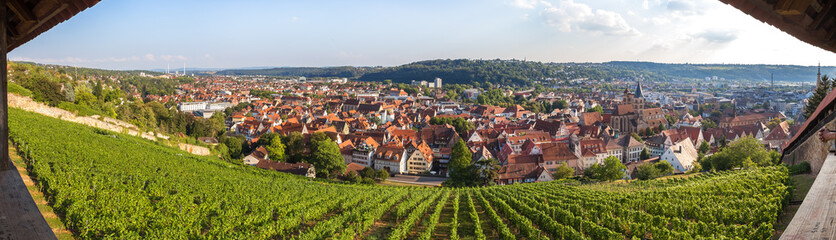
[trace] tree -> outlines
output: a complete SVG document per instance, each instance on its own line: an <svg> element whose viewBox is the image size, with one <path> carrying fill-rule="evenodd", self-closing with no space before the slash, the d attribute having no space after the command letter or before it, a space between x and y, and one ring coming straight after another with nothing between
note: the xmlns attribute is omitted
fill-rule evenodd
<svg viewBox="0 0 836 240"><path fill-rule="evenodd" d="M553 175L556 180L561 179L568 178L573 176L575 172L573 168L568 167L567 164L563 163L555 169L555 173Z"/></svg>
<svg viewBox="0 0 836 240"><path fill-rule="evenodd" d="M820 103L824 98L833 88L830 78L826 75L822 75L821 79L822 83L817 85L817 88L813 91L813 95L809 98L806 106L805 107L804 117L809 118L813 114Z"/></svg>
<svg viewBox="0 0 836 240"><path fill-rule="evenodd" d="M632 134L631 132L631 136L636 140L639 142L643 142L643 141L639 135L637 133L633 132Z"/></svg>
<svg viewBox="0 0 836 240"><path fill-rule="evenodd" d="M359 176L356 172L352 171L347 172L344 177L347 182L357 183L362 182L363 177Z"/></svg>
<svg viewBox="0 0 836 240"><path fill-rule="evenodd" d="M705 129L709 129L716 128L718 127L716 123L710 119L706 119L708 118L701 120L701 124L704 130Z"/></svg>
<svg viewBox="0 0 836 240"><path fill-rule="evenodd" d="M459 187L468 186L473 179L468 168L472 158L472 154L462 139L460 138L456 144L452 147L451 159L448 165L448 169L450 178L445 183L446 186Z"/></svg>
<svg viewBox="0 0 836 240"><path fill-rule="evenodd" d="M622 179L624 176L626 168L619 160L616 156L611 156L604 159L604 163L600 165L598 163L594 164L591 168L594 178L601 181L612 181Z"/></svg>
<svg viewBox="0 0 836 240"><path fill-rule="evenodd" d="M359 173L361 177L371 179L375 179L377 176L376 172L373 168L369 167L364 167Z"/></svg>
<svg viewBox="0 0 836 240"><path fill-rule="evenodd" d="M285 157L285 146L282 142L280 137L276 136L271 139L268 145L265 146L266 150L268 151L268 155L271 160L276 161L284 161Z"/></svg>
<svg viewBox="0 0 836 240"><path fill-rule="evenodd" d="M316 148L314 147L312 156L309 160L312 165L316 168L317 176L324 178L330 178L334 176L332 173L341 173L345 171L346 166L337 144L329 139L330 140L320 140L315 144Z"/></svg>
<svg viewBox="0 0 836 240"><path fill-rule="evenodd" d="M654 164L653 167L657 169L660 175L661 176L665 176L673 174L674 170L673 166L667 161L661 161L659 162Z"/></svg>
<svg viewBox="0 0 836 240"><path fill-rule="evenodd" d="M643 160L649 159L651 157L649 151L648 152L647 148L643 148L643 149L640 154L640 159Z"/></svg>
<svg viewBox="0 0 836 240"><path fill-rule="evenodd" d="M329 141L334 142L323 132L316 132L312 134L311 135L308 143L308 147L312 152L312 153L319 147L318 145L323 142Z"/></svg>
<svg viewBox="0 0 836 240"><path fill-rule="evenodd" d="M227 147L230 157L234 159L240 159L242 156L242 141L237 138L229 137L231 138L226 138L224 144Z"/></svg>
<svg viewBox="0 0 836 240"><path fill-rule="evenodd" d="M672 125L676 123L676 120L674 116L670 115L665 115L665 117L669 125Z"/></svg>
<svg viewBox="0 0 836 240"><path fill-rule="evenodd" d="M556 101L552 104L553 109L560 109L562 110L567 108L568 107L568 103L565 100L561 99Z"/></svg>
<svg viewBox="0 0 836 240"><path fill-rule="evenodd" d="M667 130L667 129L664 124L660 123L657 128L659 131L660 132Z"/></svg>
<svg viewBox="0 0 836 240"><path fill-rule="evenodd" d="M295 163L302 161L303 155L306 150L304 140L300 132L292 132L282 138L282 141L285 145L285 151L286 157L288 162Z"/></svg>
<svg viewBox="0 0 836 240"><path fill-rule="evenodd" d="M707 154L710 149L710 147L707 141L702 141L698 149L698 153L703 154Z"/></svg>
<svg viewBox="0 0 836 240"><path fill-rule="evenodd" d="M649 163L645 163L636 167L635 171L636 177L637 179L642 180L647 180L657 178L660 174L659 175L659 170L652 165L654 164Z"/></svg>
<svg viewBox="0 0 836 240"><path fill-rule="evenodd" d="M650 164L652 163L645 163L640 165L635 169L636 173L637 179L642 180L646 180L658 178L663 176L667 176L673 173L674 169L670 163L666 161L661 161L656 163Z"/></svg>
<svg viewBox="0 0 836 240"><path fill-rule="evenodd" d="M778 126L781 122L782 122L780 118L773 118L765 125L771 130Z"/></svg>
<svg viewBox="0 0 836 240"><path fill-rule="evenodd" d="M390 175L390 173L384 169L380 169L376 171L376 177L375 179L380 182L387 180Z"/></svg>
<svg viewBox="0 0 836 240"><path fill-rule="evenodd" d="M602 106L598 105L594 107L593 107L588 110L588 112L600 112L598 113L603 114L603 110Z"/></svg>
<svg viewBox="0 0 836 240"><path fill-rule="evenodd" d="M774 164L772 156L763 146L759 140L746 136L730 144L718 152L702 159L701 164L706 167L716 170L729 170L737 168L756 166L769 166Z"/></svg>
<svg viewBox="0 0 836 240"><path fill-rule="evenodd" d="M489 186L495 184L494 180L499 176L498 172L500 168L499 164L497 160L493 158L482 158L474 163L471 167L473 170L473 174L478 179L475 181L477 185L482 186Z"/></svg>

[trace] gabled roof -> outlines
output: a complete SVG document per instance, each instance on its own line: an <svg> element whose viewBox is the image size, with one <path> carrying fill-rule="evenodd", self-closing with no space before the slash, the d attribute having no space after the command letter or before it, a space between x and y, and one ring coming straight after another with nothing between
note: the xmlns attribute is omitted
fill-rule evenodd
<svg viewBox="0 0 836 240"><path fill-rule="evenodd" d="M579 158L574 151L570 148L568 143L542 143L541 148L543 161L562 161L575 160Z"/></svg>
<svg viewBox="0 0 836 240"><path fill-rule="evenodd" d="M502 166L498 173L497 180L509 179L513 179L538 178L543 171L546 169L542 167L535 163L527 163L525 164L514 164Z"/></svg>

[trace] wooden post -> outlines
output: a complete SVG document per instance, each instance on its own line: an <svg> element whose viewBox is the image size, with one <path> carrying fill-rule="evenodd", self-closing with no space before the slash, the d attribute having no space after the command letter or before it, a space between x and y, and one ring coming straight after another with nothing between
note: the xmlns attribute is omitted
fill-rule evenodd
<svg viewBox="0 0 836 240"><path fill-rule="evenodd" d="M8 107L7 84L8 69L7 68L8 37L7 30L7 9L6 4L0 4L0 58L2 58L2 62L0 62L0 160L0 171L3 171L11 169L11 164L8 152L9 148L8 147L9 142L8 137L9 132L8 121Z"/></svg>

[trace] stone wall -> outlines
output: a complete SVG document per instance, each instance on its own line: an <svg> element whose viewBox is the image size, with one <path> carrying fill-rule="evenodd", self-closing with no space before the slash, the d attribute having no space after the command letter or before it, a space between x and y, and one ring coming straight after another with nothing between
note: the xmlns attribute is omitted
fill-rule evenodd
<svg viewBox="0 0 836 240"><path fill-rule="evenodd" d="M47 116L111 131L137 136L154 141L158 139L169 139L169 137L158 133L156 134L149 132L142 132L138 130L139 128L132 124L108 117L99 117L77 116L73 113L62 109L49 106L35 101L27 97L20 96L9 92L8 97L9 101L8 106L22 109L23 110L40 114ZM205 147L182 143L178 143L178 147L182 150L197 155L209 155L210 151Z"/></svg>
<svg viewBox="0 0 836 240"><path fill-rule="evenodd" d="M794 165L806 160L811 166L811 170L813 174L818 174L830 150L834 145L833 141L825 143L820 141L818 138L818 133L807 139L790 153L784 153L782 161L787 164ZM825 125L826 129L836 130L836 120L835 120ZM815 130L818 132L819 128Z"/></svg>

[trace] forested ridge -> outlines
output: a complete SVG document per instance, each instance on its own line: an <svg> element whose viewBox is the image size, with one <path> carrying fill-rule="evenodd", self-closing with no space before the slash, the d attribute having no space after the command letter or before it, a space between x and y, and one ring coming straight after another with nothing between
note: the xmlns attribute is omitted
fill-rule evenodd
<svg viewBox="0 0 836 240"><path fill-rule="evenodd" d="M442 78L444 83L466 84L481 83L488 83L515 86L527 86L537 83L546 84L563 80L581 79L608 80L640 77L650 81L691 80L703 80L707 77L715 77L738 81L769 81L773 75L776 81L798 82L803 81L811 82L815 80L817 70L816 66L745 64L678 64L643 62L617 61L600 63L547 63L517 60L504 60L439 59L422 61L391 67L295 67L260 69L233 69L220 71L216 74L227 75L258 75L288 77L308 77L317 78L342 77L365 81L383 81L389 79L396 83L409 83L413 80L422 80L431 81L437 77ZM826 66L821 68L823 73L836 72L836 67Z"/></svg>

